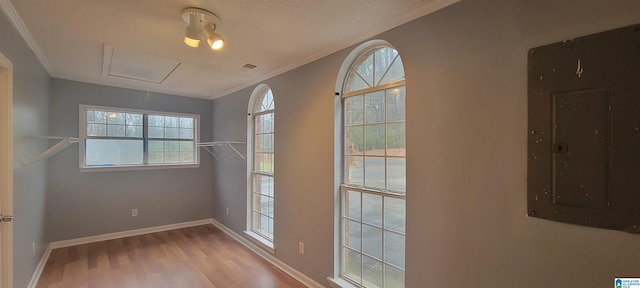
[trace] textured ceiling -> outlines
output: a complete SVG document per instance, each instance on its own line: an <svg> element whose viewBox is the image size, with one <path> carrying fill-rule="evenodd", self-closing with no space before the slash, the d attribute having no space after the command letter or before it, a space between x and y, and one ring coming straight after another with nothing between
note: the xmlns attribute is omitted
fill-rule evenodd
<svg viewBox="0 0 640 288"><path fill-rule="evenodd" d="M458 1L454 0L215 0L208 1L178 0L0 0L5 11L12 19L52 77L127 88L138 89L206 99L218 98L310 62ZM138 62L141 70L154 68L153 59L175 60L181 64L160 83L116 77L103 72L110 47L142 56ZM216 30L225 38L225 47L218 51L212 51L204 45L198 48L190 48L182 42L186 25L181 16L181 10L187 7L199 7L217 14L221 21ZM247 63L259 66L251 71L240 67ZM135 70L135 64L128 68Z"/></svg>

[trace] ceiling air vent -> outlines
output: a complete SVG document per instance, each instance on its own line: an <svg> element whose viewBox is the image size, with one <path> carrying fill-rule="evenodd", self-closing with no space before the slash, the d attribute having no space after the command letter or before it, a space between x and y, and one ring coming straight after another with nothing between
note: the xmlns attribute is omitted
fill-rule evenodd
<svg viewBox="0 0 640 288"><path fill-rule="evenodd" d="M250 70L257 68L259 66L252 64L248 63L241 66L241 67L245 69Z"/></svg>
<svg viewBox="0 0 640 288"><path fill-rule="evenodd" d="M238 71L243 72L248 72L257 68L258 68L258 66L253 64L247 63L246 63L237 68Z"/></svg>

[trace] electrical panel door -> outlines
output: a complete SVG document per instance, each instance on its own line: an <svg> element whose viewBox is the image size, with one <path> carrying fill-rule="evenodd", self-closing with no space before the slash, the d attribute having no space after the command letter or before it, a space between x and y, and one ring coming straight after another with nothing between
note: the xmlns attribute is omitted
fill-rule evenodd
<svg viewBox="0 0 640 288"><path fill-rule="evenodd" d="M550 220L640 233L640 26L639 24L530 49L528 56L528 215Z"/></svg>

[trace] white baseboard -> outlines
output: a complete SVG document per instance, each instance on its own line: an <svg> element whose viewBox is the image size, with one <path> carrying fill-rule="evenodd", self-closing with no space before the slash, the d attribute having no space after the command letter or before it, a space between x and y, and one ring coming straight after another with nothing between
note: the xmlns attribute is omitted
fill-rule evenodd
<svg viewBox="0 0 640 288"><path fill-rule="evenodd" d="M35 288L42 273L45 267L49 257L51 253L52 247L48 246L35 270L33 275L27 287L30 288Z"/></svg>
<svg viewBox="0 0 640 288"><path fill-rule="evenodd" d="M171 230L202 225L211 224L213 219L206 219L172 224L153 227L131 230L118 232L99 235L53 242L48 245L52 249L67 247L103 241L128 237L153 233Z"/></svg>
<svg viewBox="0 0 640 288"><path fill-rule="evenodd" d="M218 228L231 237L252 251L281 270L306 286L312 288L326 288L324 286L302 273L289 266L277 258L272 254L265 250L260 248L255 244L251 241L241 236L219 222L214 219L211 219L211 224Z"/></svg>

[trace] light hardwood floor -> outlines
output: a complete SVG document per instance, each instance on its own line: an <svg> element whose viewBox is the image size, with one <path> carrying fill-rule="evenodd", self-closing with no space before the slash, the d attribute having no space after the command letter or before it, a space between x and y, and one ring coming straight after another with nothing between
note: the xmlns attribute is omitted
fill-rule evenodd
<svg viewBox="0 0 640 288"><path fill-rule="evenodd" d="M156 288L160 287L185 288L211 287L268 288L274 287L283 288L305 286L261 258L212 225L199 226L149 234L56 249L52 251L36 288L114 287L139 288L143 287Z"/></svg>

